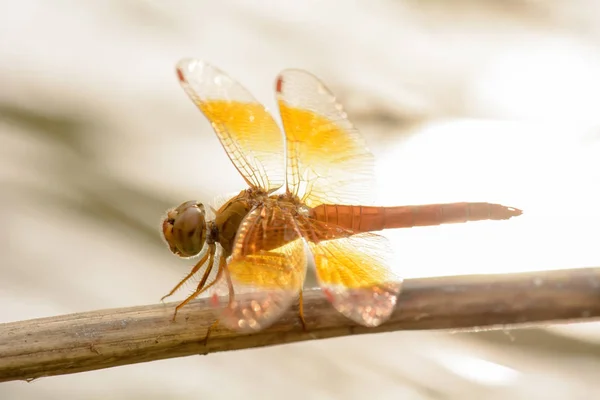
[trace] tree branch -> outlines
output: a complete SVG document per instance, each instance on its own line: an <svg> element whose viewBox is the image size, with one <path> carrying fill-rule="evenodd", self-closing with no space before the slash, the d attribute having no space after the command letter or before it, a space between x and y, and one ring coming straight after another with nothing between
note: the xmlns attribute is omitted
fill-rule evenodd
<svg viewBox="0 0 600 400"><path fill-rule="evenodd" d="M459 329L479 330L485 327L506 329L508 325L588 320L600 317L600 268L499 275L460 276L407 280L396 311L388 322L377 328L368 328L357 326L336 312L317 289L304 292L305 314L309 333L303 332L299 320L297 307L289 311L272 327L253 335L242 335L217 327L212 332L207 344L203 342L208 328L214 321L216 315L206 299L197 300L182 309L175 322L171 322L175 303L96 311L9 323L0 324L0 381L35 379L39 377L80 372L176 357L266 346L349 335L404 330Z"/></svg>

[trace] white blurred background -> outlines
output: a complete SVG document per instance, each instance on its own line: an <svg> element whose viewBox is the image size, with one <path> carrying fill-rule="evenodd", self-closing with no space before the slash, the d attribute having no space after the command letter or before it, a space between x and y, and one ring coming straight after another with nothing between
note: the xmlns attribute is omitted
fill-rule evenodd
<svg viewBox="0 0 600 400"><path fill-rule="evenodd" d="M201 57L227 71L273 110L273 86L276 73L290 66L315 72L335 92L377 156L379 199L382 204L412 204L453 201L491 201L524 209L524 215L514 220L386 232L394 243L399 274L410 277L600 266L600 4L594 0L418 1L148 1L0 0L0 267L0 323L95 309L156 303L186 273L191 262L175 259L160 239L159 221L167 208L193 198L209 202L216 196L244 187L206 121L180 88L173 67L182 57ZM594 323L538 329L460 334L420 332L382 334L176 359L72 375L0 384L0 399L227 399L231 398L458 399L587 399L600 389L600 329Z"/></svg>

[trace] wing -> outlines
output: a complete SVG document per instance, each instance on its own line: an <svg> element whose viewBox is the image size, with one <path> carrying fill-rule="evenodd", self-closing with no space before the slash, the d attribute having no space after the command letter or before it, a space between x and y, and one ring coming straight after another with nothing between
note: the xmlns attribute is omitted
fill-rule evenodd
<svg viewBox="0 0 600 400"><path fill-rule="evenodd" d="M225 270L225 276L221 283L221 294L229 293L229 303L226 296L219 297L215 305L223 308L222 314L219 318L220 324L237 331L256 331L266 328L281 316L297 298L305 280L307 260L303 241L291 215L275 205L268 204L255 209L248 214L242 223L237 235L231 259Z"/></svg>
<svg viewBox="0 0 600 400"><path fill-rule="evenodd" d="M189 96L209 120L228 156L236 168L250 186L270 191L281 187L284 182L284 139L278 126L270 114L247 90L221 70L199 60L191 59L183 59L177 65L177 74L183 88Z"/></svg>
<svg viewBox="0 0 600 400"><path fill-rule="evenodd" d="M308 207L315 207L321 204L371 204L374 158L360 134L348 119L346 114L333 95L319 79L305 71L297 70L285 70L278 77L276 88L278 102L286 137L287 151L287 180L288 190L299 197Z"/></svg>
<svg viewBox="0 0 600 400"><path fill-rule="evenodd" d="M310 227L305 232L307 238L321 238L338 237L338 239L321 241L315 240L308 241L314 258L318 282L327 298L338 311L353 321L366 326L377 326L386 321L395 308L402 285L402 280L392 270L393 253L388 241L385 237L369 233L363 233L352 235L352 231L329 224L309 220Z"/></svg>

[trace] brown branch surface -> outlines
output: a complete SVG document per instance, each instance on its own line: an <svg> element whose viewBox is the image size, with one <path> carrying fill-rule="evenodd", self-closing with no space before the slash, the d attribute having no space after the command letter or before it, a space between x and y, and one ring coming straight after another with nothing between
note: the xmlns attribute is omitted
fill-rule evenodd
<svg viewBox="0 0 600 400"><path fill-rule="evenodd" d="M96 311L9 323L0 324L0 381L26 380L47 376L80 372L169 358L267 346L309 340L359 334L404 330L428 330L432 329L473 330L500 328L504 329L516 324L554 323L578 320L588 320L600 317L600 268L499 275L460 276L407 280L396 311L389 321L376 329L357 326L336 312L318 290L306 291L304 297L306 319L309 332L304 332L299 321L297 307L288 311L275 325L259 333L244 336L218 327L212 331L208 344L203 342L208 328L214 321L216 315L205 299L198 300L183 308L175 322L171 321L175 303Z"/></svg>

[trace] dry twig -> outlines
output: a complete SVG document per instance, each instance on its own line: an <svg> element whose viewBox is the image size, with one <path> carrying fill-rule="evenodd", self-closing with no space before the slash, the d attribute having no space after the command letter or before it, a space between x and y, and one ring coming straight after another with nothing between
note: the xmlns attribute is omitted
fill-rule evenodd
<svg viewBox="0 0 600 400"><path fill-rule="evenodd" d="M66 374L176 357L258 347L348 335L403 330L451 329L455 331L460 329L505 328L513 324L552 323L596 318L600 317L600 267L574 270L545 271L532 273L448 277L407 280L396 311L388 322L377 328L367 328L356 326L333 309L318 290L306 291L304 297L308 334L302 331L296 308L289 311L272 327L254 335L242 335L216 327L206 345L203 341L208 327L213 323L215 315L205 299L198 300L183 308L175 322L171 322L174 303L96 311L10 323L0 324L0 381L25 380L46 376Z"/></svg>

